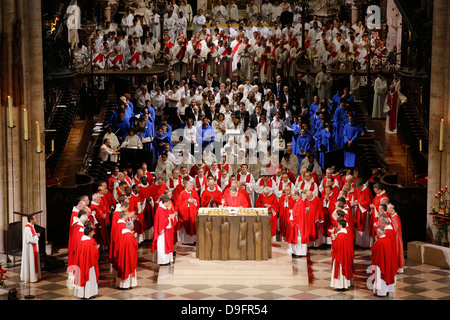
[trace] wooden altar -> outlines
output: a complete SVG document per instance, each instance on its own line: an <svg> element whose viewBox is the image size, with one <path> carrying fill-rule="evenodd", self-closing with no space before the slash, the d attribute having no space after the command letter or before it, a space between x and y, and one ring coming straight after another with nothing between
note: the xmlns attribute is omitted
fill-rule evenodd
<svg viewBox="0 0 450 320"><path fill-rule="evenodd" d="M197 217L197 234L196 257L201 260L254 260L258 261L271 259L272 255L270 217L267 208L226 208L200 208Z"/></svg>

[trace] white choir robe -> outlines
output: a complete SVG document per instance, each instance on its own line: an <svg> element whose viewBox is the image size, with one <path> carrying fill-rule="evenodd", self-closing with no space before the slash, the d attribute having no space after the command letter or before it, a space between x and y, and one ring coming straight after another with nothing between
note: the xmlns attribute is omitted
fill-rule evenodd
<svg viewBox="0 0 450 320"><path fill-rule="evenodd" d="M236 22L239 21L239 13L238 8L236 4L232 4L234 5L229 5L228 10L228 19Z"/></svg>
<svg viewBox="0 0 450 320"><path fill-rule="evenodd" d="M119 70L123 70L124 68L124 57L122 53L118 53L118 54L113 53L109 61L109 65L108 69L116 68Z"/></svg>
<svg viewBox="0 0 450 320"><path fill-rule="evenodd" d="M155 39L159 39L160 35L161 37L160 24L160 18L159 14L155 13L151 16L150 21L150 32L152 32Z"/></svg>
<svg viewBox="0 0 450 320"><path fill-rule="evenodd" d="M154 60L152 59L148 56L147 58L141 58L138 65L138 69L141 70L146 69L150 69L152 68L154 64Z"/></svg>
<svg viewBox="0 0 450 320"><path fill-rule="evenodd" d="M297 242L296 244L292 243L288 243L288 247L287 252L295 255L302 256L306 256L307 254L308 244L301 243L302 237L300 230L297 230ZM293 221L293 214L291 211L290 214L289 221Z"/></svg>
<svg viewBox="0 0 450 320"><path fill-rule="evenodd" d="M228 12L225 6L221 5L217 5L213 7L213 12L215 19L215 21L218 21L220 25L221 24L225 24L228 19Z"/></svg>
<svg viewBox="0 0 450 320"><path fill-rule="evenodd" d="M232 65L231 65L233 57L232 52L227 52L227 46L223 45L222 47L218 47L218 54L217 59L219 75L219 78L221 82L225 82L227 78L231 78L232 72ZM227 75L227 66L229 63L229 69Z"/></svg>
<svg viewBox="0 0 450 320"><path fill-rule="evenodd" d="M331 87L333 82L333 78L329 72L324 72L320 71L315 78L315 85L318 89L318 93L319 101L325 97L328 101L331 97ZM325 84L320 82L325 81Z"/></svg>
<svg viewBox="0 0 450 320"><path fill-rule="evenodd" d="M155 175L158 177L162 177L164 181L167 181L169 179L173 169L174 169L174 165L171 161L167 160L166 161L166 162L161 161L157 163L157 165L155 169ZM164 171L165 169L165 173Z"/></svg>
<svg viewBox="0 0 450 320"><path fill-rule="evenodd" d="M36 234L34 237L31 230L29 227L25 227L23 232L22 255L21 267L20 276L21 281L26 282L36 282L40 280L41 276L41 272L39 250L39 238ZM35 263L33 244L36 245L37 252L36 261ZM35 269L36 263L38 272L36 273ZM34 231L34 226L28 223L33 229Z"/></svg>
<svg viewBox="0 0 450 320"><path fill-rule="evenodd" d="M374 96L373 101L372 118L385 118L385 114L383 112L383 108L385 103L386 95L388 90L387 81L384 79L377 77L374 82Z"/></svg>
<svg viewBox="0 0 450 320"><path fill-rule="evenodd" d="M306 84L306 90L305 94L306 104L310 106L313 101L314 96L315 84L314 77L310 75L305 75L302 79Z"/></svg>
<svg viewBox="0 0 450 320"><path fill-rule="evenodd" d="M98 293L98 286L95 268L95 266L94 266L89 269L89 279L85 284L83 287L77 286L79 285L74 284L74 289L73 293L75 297L82 298L89 298L97 295ZM81 241L85 241L91 239L89 236L83 235L81 239Z"/></svg>
<svg viewBox="0 0 450 320"><path fill-rule="evenodd" d="M288 185L292 186L291 187L291 191L294 190L295 186L294 185L291 181L285 182L282 180L280 180L280 181L273 189L278 200L283 194L284 190L284 188Z"/></svg>
<svg viewBox="0 0 450 320"><path fill-rule="evenodd" d="M254 51L254 46L249 43L249 44L248 48L245 43L242 43L239 47L236 53L238 56L238 58L241 63L241 69L245 71L247 80L248 79L252 79L254 71L254 65L253 61Z"/></svg>

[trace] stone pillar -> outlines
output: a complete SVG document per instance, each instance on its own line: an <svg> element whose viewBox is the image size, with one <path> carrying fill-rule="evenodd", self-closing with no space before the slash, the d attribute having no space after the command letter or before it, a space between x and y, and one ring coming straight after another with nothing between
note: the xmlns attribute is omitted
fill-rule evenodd
<svg viewBox="0 0 450 320"><path fill-rule="evenodd" d="M450 141L449 137L450 113L450 72L449 68L450 62L450 57L448 53L450 49L450 3L446 0L434 0L433 22L431 74L430 87L429 137L428 164L427 208L430 213L431 206L435 200L434 195L444 186L450 184ZM427 240L431 241L435 233L431 217L427 217ZM441 153L439 150L440 122L444 118L444 149ZM449 194L446 199L450 199Z"/></svg>
<svg viewBox="0 0 450 320"><path fill-rule="evenodd" d="M41 2L24 0L2 0L0 4L0 31L3 41L1 62L2 66L0 92L1 101L0 124L0 173L2 177L0 185L0 255L7 251L5 234L9 223L19 221L21 217L13 212L30 213L43 210L41 214L37 215L37 223L46 228L46 192L44 130L45 132L44 112L43 60L42 47ZM6 103L7 96L11 96L13 101L13 110L14 128L7 128L8 122ZM36 147L37 139L35 122L39 120L41 131L41 147L42 153L36 154ZM24 109L27 109L29 141L24 141Z"/></svg>

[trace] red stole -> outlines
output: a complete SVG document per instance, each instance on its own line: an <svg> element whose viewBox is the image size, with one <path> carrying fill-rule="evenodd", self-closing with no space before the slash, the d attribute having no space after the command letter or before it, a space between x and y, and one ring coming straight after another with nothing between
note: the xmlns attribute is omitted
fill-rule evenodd
<svg viewBox="0 0 450 320"><path fill-rule="evenodd" d="M173 178L170 178L169 181L169 187L170 189L174 189L176 186ZM181 184L182 179L180 175L178 178L178 182L177 185L180 184Z"/></svg>
<svg viewBox="0 0 450 320"><path fill-rule="evenodd" d="M184 58L186 51L186 46L184 45L182 45L176 56L176 57L180 62Z"/></svg>
<svg viewBox="0 0 450 320"><path fill-rule="evenodd" d="M264 73L267 74L269 64L269 60L268 60L267 56L263 55L261 56L261 60L259 64L260 73L263 67L264 67ZM271 47L267 46L265 48L264 54L270 54L270 48Z"/></svg>
<svg viewBox="0 0 450 320"><path fill-rule="evenodd" d="M202 180L201 182L199 176L197 176L196 175L195 182L196 189L200 189L205 185L207 184L207 179L205 175L204 175L202 179Z"/></svg>
<svg viewBox="0 0 450 320"><path fill-rule="evenodd" d="M95 64L103 62L104 56L101 52L98 52L98 53L94 59L93 62L93 64Z"/></svg>
<svg viewBox="0 0 450 320"><path fill-rule="evenodd" d="M232 54L233 56L233 58L236 53L239 47L242 43L242 41L239 41L233 49Z"/></svg>
<svg viewBox="0 0 450 320"><path fill-rule="evenodd" d="M246 183L250 183L251 175L251 174L247 172L247 173L245 181L246 179ZM237 175L237 181L241 181L241 175L239 172Z"/></svg>
<svg viewBox="0 0 450 320"><path fill-rule="evenodd" d="M397 121L398 95L398 91L396 90L392 96L390 90L387 95L388 104L390 109L389 120L389 130L394 131L397 127Z"/></svg>
<svg viewBox="0 0 450 320"><path fill-rule="evenodd" d="M38 262L37 244L33 243L32 245L33 249L33 253L35 269L35 273L38 273L39 269ZM33 237L37 236L34 228L31 224L27 224L26 227L28 227L31 231Z"/></svg>
<svg viewBox="0 0 450 320"><path fill-rule="evenodd" d="M231 67L231 60L228 60L226 66L226 71L225 75L228 77L230 75ZM225 56L230 54L231 52L232 54L232 50L230 46L228 46L222 54L223 57L225 57Z"/></svg>
<svg viewBox="0 0 450 320"><path fill-rule="evenodd" d="M169 54L170 49L175 45L171 42L169 42L165 44L165 54Z"/></svg>
<svg viewBox="0 0 450 320"><path fill-rule="evenodd" d="M115 67L117 63L121 64L122 63L123 55L124 54L120 53L119 54L118 53L114 59L113 59L112 63Z"/></svg>

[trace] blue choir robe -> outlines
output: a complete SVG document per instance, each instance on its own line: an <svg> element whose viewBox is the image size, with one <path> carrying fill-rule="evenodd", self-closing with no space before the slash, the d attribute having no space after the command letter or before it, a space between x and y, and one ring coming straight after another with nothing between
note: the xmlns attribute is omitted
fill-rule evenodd
<svg viewBox="0 0 450 320"><path fill-rule="evenodd" d="M315 126L316 118L316 114L320 107L318 103L313 102L310 106L309 110L310 114L311 122L311 127L314 128Z"/></svg>
<svg viewBox="0 0 450 320"><path fill-rule="evenodd" d="M318 150L319 148L321 149L319 153L319 163L324 171L325 168L325 161L324 163L325 157L325 153L330 151L333 138L331 131L328 131L324 128L322 128L319 133L317 137L317 146Z"/></svg>
<svg viewBox="0 0 450 320"><path fill-rule="evenodd" d="M119 140L123 140L128 134L128 132L130 128L130 118L126 116L125 116L123 121L119 121L121 120L118 118L115 119L112 124L113 131L119 139Z"/></svg>
<svg viewBox="0 0 450 320"><path fill-rule="evenodd" d="M355 122L354 123L354 124L347 123L344 128L343 132L344 152L344 166L348 168L353 168L355 167L356 159L356 155L354 151L354 147L353 144L358 135L364 132L361 126ZM347 144L348 141L352 141L352 146L348 149Z"/></svg>
<svg viewBox="0 0 450 320"><path fill-rule="evenodd" d="M173 146L172 147L171 136L166 132L161 135L158 133L156 133L154 138L153 141L153 151L154 149L153 156L153 163L156 164L157 160L162 153L164 153L165 149L165 144L169 144L170 146L170 150L172 150ZM163 145L159 144L163 143Z"/></svg>
<svg viewBox="0 0 450 320"><path fill-rule="evenodd" d="M213 127L209 125L205 126L202 124L197 130L197 140L198 144L202 146L202 154L207 146L211 146L211 151L213 151L212 144L214 142L215 138L215 133Z"/></svg>
<svg viewBox="0 0 450 320"><path fill-rule="evenodd" d="M333 114L337 108L340 104L341 96L337 93L332 97L331 101L330 110L330 114Z"/></svg>
<svg viewBox="0 0 450 320"><path fill-rule="evenodd" d="M300 134L300 128L299 123L293 123L291 128L293 129L292 144L292 150L293 154L297 154L296 149L296 141L298 137Z"/></svg>
<svg viewBox="0 0 450 320"><path fill-rule="evenodd" d="M348 119L345 110L339 105L335 111L333 118L333 131L334 139L336 146L337 149L342 149L343 147L343 130L345 123Z"/></svg>
<svg viewBox="0 0 450 320"><path fill-rule="evenodd" d="M305 155L300 155L300 153L305 153L306 151L311 149L311 136L307 134L303 135L305 136L299 135L299 136L296 141L296 151L298 156L299 164L300 164L305 157ZM299 166L298 174L299 172L300 174L300 165Z"/></svg>

